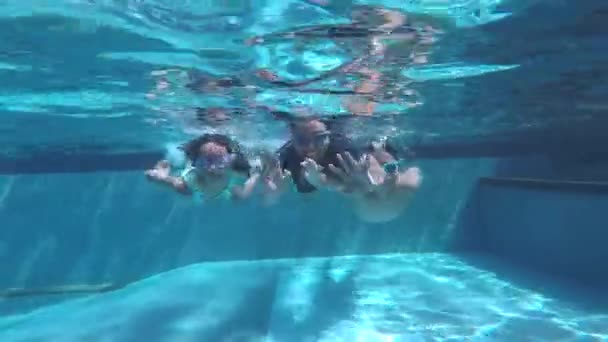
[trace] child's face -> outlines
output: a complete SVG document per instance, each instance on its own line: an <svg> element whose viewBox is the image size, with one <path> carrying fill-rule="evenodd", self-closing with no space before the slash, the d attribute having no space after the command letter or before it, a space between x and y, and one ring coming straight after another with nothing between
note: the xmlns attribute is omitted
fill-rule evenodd
<svg viewBox="0 0 608 342"><path fill-rule="evenodd" d="M214 143L206 143L201 146L198 157L194 162L194 165L199 172L217 176L223 175L230 169L233 159L231 155L224 146Z"/></svg>

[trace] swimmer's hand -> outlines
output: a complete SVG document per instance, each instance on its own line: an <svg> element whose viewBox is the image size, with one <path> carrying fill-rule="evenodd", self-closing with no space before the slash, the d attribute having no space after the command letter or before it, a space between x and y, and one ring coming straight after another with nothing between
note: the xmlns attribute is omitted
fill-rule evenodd
<svg viewBox="0 0 608 342"><path fill-rule="evenodd" d="M284 189L288 182L291 177L290 171L286 170L282 170L280 163L277 157L270 153L264 153L261 155L262 167L261 176L262 176L266 189L275 192Z"/></svg>
<svg viewBox="0 0 608 342"><path fill-rule="evenodd" d="M323 168L319 165L313 159L307 158L301 163L303 170L304 178L311 184L316 187L320 187L324 185L326 181L326 177L322 172Z"/></svg>
<svg viewBox="0 0 608 342"><path fill-rule="evenodd" d="M182 194L190 194L190 191L184 181L181 177L174 177L170 175L171 171L171 167L169 161L163 160L157 163L154 168L146 171L145 174L147 178L153 181L163 184L167 185L172 188L176 191Z"/></svg>
<svg viewBox="0 0 608 342"><path fill-rule="evenodd" d="M333 165L329 165L329 169L350 189L358 191L368 192L373 185L374 187L374 181L370 176L369 172L370 162L370 157L366 155L362 156L359 160L355 160L349 152L344 152L346 153L336 155L340 166L340 167Z"/></svg>
<svg viewBox="0 0 608 342"><path fill-rule="evenodd" d="M154 168L149 170L145 171L145 175L151 180L158 181L164 181L170 177L171 168L170 163L166 160L162 160L157 163Z"/></svg>
<svg viewBox="0 0 608 342"><path fill-rule="evenodd" d="M231 187L231 191L232 199L237 200L243 200L249 198L253 192L257 184L260 177L260 173L254 170L249 177L243 185Z"/></svg>
<svg viewBox="0 0 608 342"><path fill-rule="evenodd" d="M262 164L261 176L264 185L263 190L263 203L266 205L273 205L277 203L286 188L291 176L290 172L282 169L280 160L273 153L267 152L263 152L260 156Z"/></svg>

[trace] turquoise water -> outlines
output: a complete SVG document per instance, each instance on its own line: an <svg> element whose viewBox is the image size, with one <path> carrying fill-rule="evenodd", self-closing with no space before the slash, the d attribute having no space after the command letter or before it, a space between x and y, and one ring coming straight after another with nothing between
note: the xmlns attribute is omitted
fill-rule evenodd
<svg viewBox="0 0 608 342"><path fill-rule="evenodd" d="M25 135L3 135L2 142L16 149L34 145L62 148L67 146L81 150L107 148L113 151L145 151L162 148L167 140L182 141L185 131L191 135L201 133L186 129L175 113L187 112L195 105L226 104L225 98L187 94L163 97L157 101L151 101L142 96L155 86L150 71L169 68L196 68L201 71L222 74L271 66L282 77L295 80L315 75L345 60L348 56L324 42L314 42L310 51L298 54L289 43L245 49L241 42L248 37L304 24L345 22L339 11L334 14L301 1L257 4L237 2L226 5L213 2L190 2L173 6L162 2L146 4L132 1L85 2L76 1L50 6L43 3L8 1L2 4L5 51L0 70L11 83L5 86L0 101L3 110L9 113L5 129L15 127L17 118ZM478 28L507 21L512 13L526 14L529 5L511 3L501 4L496 1L481 2L484 16L475 11L475 1L432 2L425 6L406 6L405 10L426 11L449 16L458 23L454 36L445 38L436 63L418 68L395 68L419 82L430 116L421 111L412 112L407 129L403 118L394 118L385 123L381 119L366 127L369 135L380 134L405 138L414 135L429 139L438 135L459 136L525 128L536 123L531 118L539 115L545 124L562 116L530 113L524 117L500 112L475 91L485 88L478 84L480 75L500 74L498 84L510 84L529 57L507 56L496 59L490 52L493 37ZM345 113L336 96L313 95L267 89L256 95L265 104L287 109L295 105L305 105L324 113ZM270 145L276 147L284 137L284 126L265 123L256 125L255 133L234 129L249 146L261 138L276 137ZM383 103L378 112L407 112L402 105ZM520 81L533 84L536 80L525 77ZM434 118L453 117L438 124ZM135 137L131 131L135 129L142 133ZM468 111L457 110L466 103ZM475 48L486 50L473 54ZM440 98L441 106L433 105ZM71 48L77 41L78 49Z"/></svg>
<svg viewBox="0 0 608 342"><path fill-rule="evenodd" d="M594 182L606 180L605 95L605 5L597 1L576 2L503 0L329 1L327 7L303 0L217 1L15 1L0 2L0 193L0 342L75 341L211 341L608 341L608 314L603 219L607 196L601 187L552 188L538 192L520 186L490 187L477 181L484 177L520 177ZM276 207L266 207L256 200L239 204L219 202L200 207L150 184L141 173L179 143L204 132L223 132L239 138L249 150L276 149L289 137L287 127L263 111L255 111L220 128L196 125L194 106L246 107L244 95L196 95L179 85L179 70L194 70L221 75L246 75L259 68L270 68L283 80L311 79L353 57L344 46L321 39L298 45L290 42L249 47L242 43L247 38L303 25L346 23L348 10L353 4L369 4L449 18L452 26L438 38L431 62L414 67L398 60L382 67L396 85L408 81L421 96L421 106L408 107L406 94L383 98L373 116L353 118L343 105L342 97L321 90L343 88L348 82L328 78L301 91L260 86L253 100L278 109L347 117L346 132L359 142L382 136L414 152L408 163L421 167L425 181L405 213L393 222L377 224L361 223L348 203L330 193L311 196L289 194ZM109 284L117 289L102 293L41 294L56 287ZM148 96L157 87L155 71L175 68L170 89L155 97ZM28 296L12 297L3 289L31 290Z"/></svg>

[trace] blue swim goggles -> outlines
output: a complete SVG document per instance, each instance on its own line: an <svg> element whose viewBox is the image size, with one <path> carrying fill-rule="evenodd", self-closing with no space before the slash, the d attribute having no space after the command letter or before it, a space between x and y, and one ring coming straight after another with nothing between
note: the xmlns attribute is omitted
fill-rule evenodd
<svg viewBox="0 0 608 342"><path fill-rule="evenodd" d="M223 170L230 167L235 157L231 154L226 155L215 155L202 157L198 157L193 163L193 167L200 172L214 170Z"/></svg>

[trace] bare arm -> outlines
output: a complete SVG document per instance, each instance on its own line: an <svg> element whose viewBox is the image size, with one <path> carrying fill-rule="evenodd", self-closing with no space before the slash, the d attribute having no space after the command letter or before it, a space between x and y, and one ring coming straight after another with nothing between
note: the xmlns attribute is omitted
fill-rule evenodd
<svg viewBox="0 0 608 342"><path fill-rule="evenodd" d="M191 192L183 178L179 177L171 176L164 177L160 177L154 179L157 183L162 184L171 188L175 191L181 194L186 195L191 195Z"/></svg>
<svg viewBox="0 0 608 342"><path fill-rule="evenodd" d="M191 195L191 192L183 178L170 175L171 168L169 161L163 160L158 162L154 168L146 171L145 174L148 179L157 183L162 184L171 188L175 191L182 194L187 195Z"/></svg>
<svg viewBox="0 0 608 342"><path fill-rule="evenodd" d="M246 199L250 197L259 181L260 174L256 172L251 175L246 181L243 185L235 186L231 189L232 199L237 200L242 200Z"/></svg>

